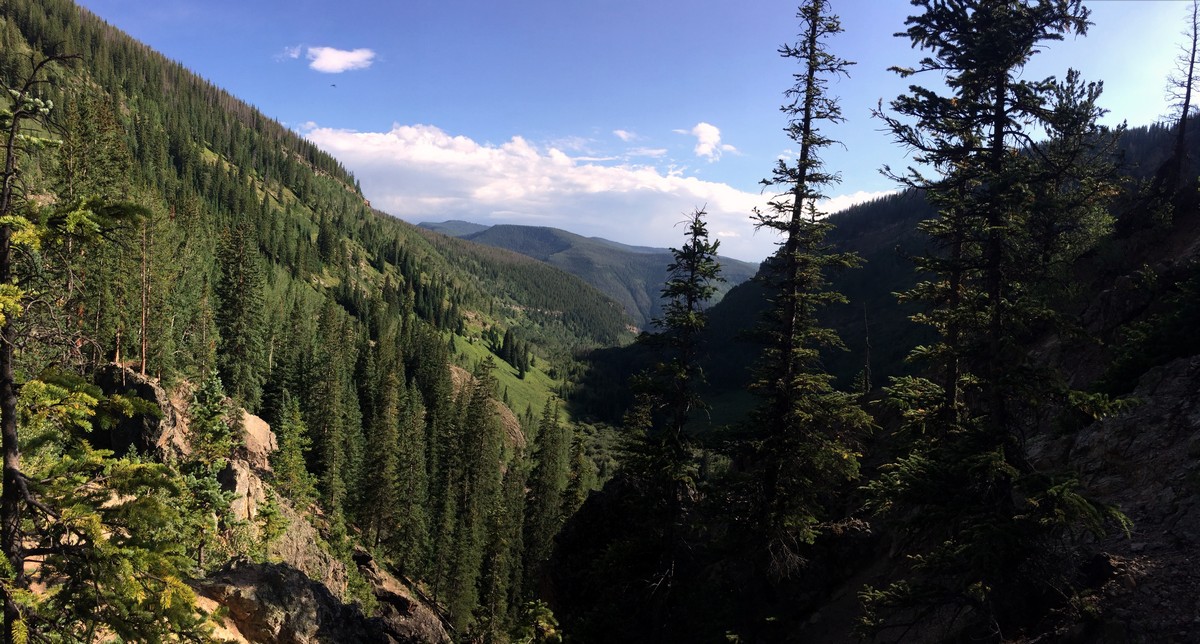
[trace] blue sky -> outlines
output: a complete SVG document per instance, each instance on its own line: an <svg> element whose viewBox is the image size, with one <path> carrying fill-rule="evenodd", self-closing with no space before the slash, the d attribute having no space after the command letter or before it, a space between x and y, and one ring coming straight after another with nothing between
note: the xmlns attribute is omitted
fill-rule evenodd
<svg viewBox="0 0 1200 644"><path fill-rule="evenodd" d="M659 246L679 245L683 230L675 225L693 208L707 205L710 230L722 240L724 254L748 260L762 260L773 248L775 238L752 230L749 210L765 200L758 183L791 148L778 107L796 69L777 55L777 47L796 38L795 3L773 0L736 3L726 0L509 0L322 0L80 0L80 5L289 126L336 156L356 175L374 206L412 222L463 219L484 223L548 225L628 243ZM826 151L827 165L842 172L843 183L830 189L830 210L896 189L878 170L884 163L903 168L906 158L869 115L871 107L904 91L906 83L885 70L891 65L913 65L920 55L896 37L912 7L900 0L834 0L846 32L829 43L834 52L856 62L849 77L831 85L849 121L828 131L846 145ZM1087 37L1056 43L1037 57L1027 76L1037 78L1079 68L1087 80L1103 80L1110 123L1150 124L1169 113L1163 89L1181 38L1186 3L1178 0L1092 0L1093 25Z"/></svg>

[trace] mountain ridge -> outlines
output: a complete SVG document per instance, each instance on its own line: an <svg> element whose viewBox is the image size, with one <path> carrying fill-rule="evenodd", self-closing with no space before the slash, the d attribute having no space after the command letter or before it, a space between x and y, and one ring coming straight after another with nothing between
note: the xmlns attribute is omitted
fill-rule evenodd
<svg viewBox="0 0 1200 644"><path fill-rule="evenodd" d="M587 237L558 228L510 224L486 225L458 220L441 222L420 222L419 227L480 244L514 251L556 267L584 280L621 304L640 328L649 328L654 320L662 315L660 291L667 278L667 266L674 260L670 249L630 245L598 237ZM729 290L747 281L757 273L758 265L726 257L719 257L725 282L719 284L712 304L718 303Z"/></svg>

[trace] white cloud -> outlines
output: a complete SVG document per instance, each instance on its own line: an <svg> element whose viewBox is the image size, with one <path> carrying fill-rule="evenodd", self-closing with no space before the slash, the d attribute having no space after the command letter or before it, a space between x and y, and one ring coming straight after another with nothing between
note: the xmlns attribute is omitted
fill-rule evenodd
<svg viewBox="0 0 1200 644"><path fill-rule="evenodd" d="M347 71L367 68L371 66L376 55L372 49L363 48L344 50L323 46L321 47L308 47L306 53L310 68L323 73L341 73Z"/></svg>
<svg viewBox="0 0 1200 644"><path fill-rule="evenodd" d="M839 212L852 206L882 198L889 195L896 194L900 190L888 190L875 192L859 191L850 194L831 197L818 204L819 209L824 212L831 214Z"/></svg>
<svg viewBox="0 0 1200 644"><path fill-rule="evenodd" d="M638 148L634 148L627 151L626 154L631 157L641 157L660 158L664 156L668 153L668 150L664 148L647 148L642 147Z"/></svg>
<svg viewBox="0 0 1200 644"><path fill-rule="evenodd" d="M689 134L696 137L697 141L693 152L700 157L707 158L710 162L718 160L724 152L738 152L734 146L722 143L720 130L715 126L706 122L700 122L689 131L674 130L677 132Z"/></svg>
<svg viewBox="0 0 1200 644"><path fill-rule="evenodd" d="M637 139L638 135L630 131L625 130L621 129L616 129L612 133L623 142L630 142Z"/></svg>
<svg viewBox="0 0 1200 644"><path fill-rule="evenodd" d="M722 183L702 180L676 168L661 169L631 162L602 163L571 155L556 146L539 146L518 135L499 145L479 143L465 136L455 136L431 125L395 125L387 132L366 132L316 127L303 131L306 137L344 162L360 181L366 195L376 207L409 221L462 219L484 223L522 223L554 226L581 234L599 236L627 243L665 247L680 245L680 233L674 224L696 207L706 206L711 229L721 231L723 255L759 261L773 250L775 240L764 234L754 235L750 215L753 207L764 207L767 198L755 191L747 192Z"/></svg>
<svg viewBox="0 0 1200 644"><path fill-rule="evenodd" d="M283 49L275 58L280 61L291 59L298 59L302 51L303 47L298 45L296 46L292 46L284 47Z"/></svg>

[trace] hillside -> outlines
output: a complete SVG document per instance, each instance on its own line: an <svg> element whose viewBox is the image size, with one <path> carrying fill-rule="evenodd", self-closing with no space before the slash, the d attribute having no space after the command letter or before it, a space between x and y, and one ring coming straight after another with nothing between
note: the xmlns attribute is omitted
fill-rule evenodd
<svg viewBox="0 0 1200 644"><path fill-rule="evenodd" d="M607 430L581 427L558 410L557 395L571 387L578 354L632 339L620 306L578 278L516 253L435 235L370 208L352 175L330 156L255 109L64 0L11 0L0 5L0 65L11 176L5 187L3 230L29 230L16 238L3 328L21 347L5 358L8 388L22 390L19 462L29 490L6 486L3 513L22 533L5 541L9 564L39 557L40 567L11 579L22 591L23 620L6 613L8 626L29 629L30 639L88 637L99 627L138 642L182 635L200 640L213 624L194 609L197 590L239 620L251 613L258 583L286 601L292 591L321 604L292 625L315 634L324 614L375 618L420 599L425 621L457 633L506 633L521 622L558 522L612 465ZM160 416L178 420L168 453L151 431ZM563 500L552 507L531 505L527 488ZM130 441L114 435L125 417L137 419ZM347 631L382 628L360 620Z"/></svg>
<svg viewBox="0 0 1200 644"><path fill-rule="evenodd" d="M1069 116L1044 149L1005 148L979 104L993 87L938 103L964 120L926 119L920 127L954 127L931 142L966 145L953 155L954 179L783 227L805 240L763 265L778 290L748 276L760 268L723 259L727 279L709 307L706 275L716 261L698 218L682 251L666 252L541 227L405 223L371 207L348 169L288 128L65 0L2 0L0 13L0 136L5 180L0 188L0 595L5 642L761 642L1186 642L1195 638L1200 587L1194 552L1200 545L1200 191L1198 119L1123 132L1117 151L1104 146L1110 132L1094 126L1096 85L1018 84L1010 127ZM974 36L1033 28L1018 12L996 12L994 30L943 29L989 51L999 45ZM675 261L691 266L672 282L674 299L660 302L667 263ZM629 318L668 322L635 341ZM861 268L826 270L846 263L845 250L865 260ZM959 5L933 2L945 20ZM1038 3L1048 13L1075 3Z"/></svg>
<svg viewBox="0 0 1200 644"><path fill-rule="evenodd" d="M449 221L438 223L420 223L421 227L489 246L508 249L549 264L576 276L619 302L641 329L649 328L651 320L662 317L661 289L667 277L667 266L673 261L669 250L626 245L596 237L588 238L555 228L513 225L484 226L467 222ZM718 302L732 288L750 279L758 269L756 265L729 258L719 258L725 282L719 284L713 302Z"/></svg>

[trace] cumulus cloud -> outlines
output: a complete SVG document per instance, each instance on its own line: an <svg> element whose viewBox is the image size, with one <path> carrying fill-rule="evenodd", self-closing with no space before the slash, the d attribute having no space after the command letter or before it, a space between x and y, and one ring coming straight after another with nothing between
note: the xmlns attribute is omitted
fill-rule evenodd
<svg viewBox="0 0 1200 644"><path fill-rule="evenodd" d="M323 73L341 73L347 71L369 68L374 61L376 54L373 50L365 48L359 48L351 50L343 50L331 47L318 46L320 47L307 47L306 54L310 68Z"/></svg>
<svg viewBox="0 0 1200 644"><path fill-rule="evenodd" d="M599 236L627 243L665 247L680 245L679 230L674 225L695 207L706 206L711 229L721 231L723 254L743 259L760 260L773 250L775 239L752 233L751 209L765 206L766 197L756 191L747 192L722 183L702 180L671 167L665 170L628 161L596 162L551 145L539 145L518 135L501 144L482 144L468 137L450 134L433 125L395 125L387 132L366 132L320 127L308 128L305 137L334 155L355 173L372 205L411 222L462 219L483 223L520 223L560 227L584 235Z"/></svg>
<svg viewBox="0 0 1200 644"><path fill-rule="evenodd" d="M706 158L711 162L719 159L724 152L738 153L736 147L722 142L720 130L715 126L706 122L700 122L690 130L677 129L673 131L680 134L687 134L695 137L697 141L693 151L699 157Z"/></svg>

